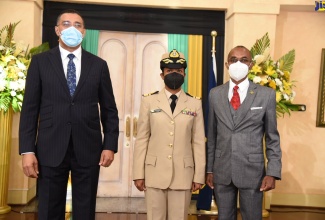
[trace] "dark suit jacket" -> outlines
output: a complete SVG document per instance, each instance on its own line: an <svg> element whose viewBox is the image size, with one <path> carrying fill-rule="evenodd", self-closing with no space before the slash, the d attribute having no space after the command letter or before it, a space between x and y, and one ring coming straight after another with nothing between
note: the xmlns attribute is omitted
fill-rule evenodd
<svg viewBox="0 0 325 220"><path fill-rule="evenodd" d="M263 177L266 175L273 176L280 180L281 176L281 160L280 137L277 129L276 108L275 92L273 89L258 85L250 81L247 95L240 107L236 112L237 116L233 118L231 114L231 108L228 98L229 82L215 88L210 91L209 104L209 119L207 157L207 172L213 172L215 183L227 185L232 181L237 187L248 188L259 188ZM266 171L264 164L265 164L263 152L263 140L264 134L266 143L266 156L268 160Z"/></svg>
<svg viewBox="0 0 325 220"><path fill-rule="evenodd" d="M29 67L26 82L26 89L21 113L20 122L19 135L20 153L29 152L35 152L40 165L53 167L57 166L62 162L68 147L70 137L72 137L74 150L77 159L80 165L85 166L89 166L98 164L102 150L111 150L117 153L118 137L119 130L118 127L119 120L107 63L100 58L82 49L81 68L81 73L79 81L73 97L70 96L62 64L59 48L59 46L46 52L33 56L31 63ZM101 133L101 123L103 128Z"/></svg>

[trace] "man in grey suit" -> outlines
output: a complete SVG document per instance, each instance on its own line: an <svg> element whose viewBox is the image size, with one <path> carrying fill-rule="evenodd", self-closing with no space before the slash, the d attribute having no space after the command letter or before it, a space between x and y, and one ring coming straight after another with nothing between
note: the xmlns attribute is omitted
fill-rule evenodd
<svg viewBox="0 0 325 220"><path fill-rule="evenodd" d="M72 200L73 220L95 220L95 212L97 189L100 166L106 167L110 166L118 149L119 120L108 67L106 61L82 49L81 42L86 30L84 24L84 20L76 10L67 10L58 16L55 31L59 39L59 46L40 54L33 56L27 75L26 88L21 114L19 136L20 152L23 156L22 160L24 175L33 178L38 178L38 197L39 201L38 220L60 220L65 219L65 208L67 185L69 174L71 170L72 190Z"/></svg>
<svg viewBox="0 0 325 220"><path fill-rule="evenodd" d="M210 187L214 189L218 210L218 220L237 220L237 196L239 191L240 210L243 220L262 220L262 207L263 191L267 191L275 188L275 180L281 179L281 154L279 133L277 129L276 106L275 92L273 89L255 84L247 79L248 72L252 65L252 58L249 50L242 46L237 46L231 50L228 56L228 62L225 64L229 72L231 80L226 83L211 90L209 97L209 114L207 160L207 173L206 182ZM267 165L265 169L265 161L263 152L263 139L265 138Z"/></svg>

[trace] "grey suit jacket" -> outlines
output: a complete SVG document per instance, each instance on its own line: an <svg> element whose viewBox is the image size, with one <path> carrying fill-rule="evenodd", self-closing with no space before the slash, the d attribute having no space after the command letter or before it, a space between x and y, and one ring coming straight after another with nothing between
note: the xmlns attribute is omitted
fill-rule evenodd
<svg viewBox="0 0 325 220"><path fill-rule="evenodd" d="M236 113L237 117L232 117L230 104L228 98L229 82L215 88L210 91L209 100L209 113L208 136L207 159L207 172L213 172L215 183L226 185L232 181L237 187L250 188L256 188L260 186L262 180L265 175L272 176L278 179L281 179L281 159L280 138L277 128L276 107L275 90L255 84L250 81L249 88L245 99ZM265 134L267 166L265 169L265 160L263 152L263 138Z"/></svg>

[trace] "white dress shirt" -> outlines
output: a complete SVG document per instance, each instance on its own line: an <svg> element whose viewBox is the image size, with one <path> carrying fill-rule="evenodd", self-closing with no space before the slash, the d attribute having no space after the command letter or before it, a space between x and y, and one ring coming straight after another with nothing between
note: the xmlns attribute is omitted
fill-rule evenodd
<svg viewBox="0 0 325 220"><path fill-rule="evenodd" d="M173 94L171 93L167 90L165 88L165 93L167 98L169 102L170 105L172 101L173 100L169 97ZM177 105L177 102L182 90L181 90L175 94L177 97L177 99L175 101Z"/></svg>
<svg viewBox="0 0 325 220"><path fill-rule="evenodd" d="M81 45L79 48L72 52L70 52L66 50L59 45L60 54L61 54L62 63L65 75L66 78L67 76L67 66L69 61L68 54L74 54L75 56L73 59L73 61L76 67L76 84L77 86L80 77L81 71L81 58L82 52Z"/></svg>
<svg viewBox="0 0 325 220"><path fill-rule="evenodd" d="M239 87L237 91L238 91L240 97L240 101L241 103L245 100L249 86L249 82L247 77L244 81L237 85L238 87ZM236 85L236 84L231 81L233 80L230 80L229 87L228 97L229 101L230 102L233 96L233 89Z"/></svg>

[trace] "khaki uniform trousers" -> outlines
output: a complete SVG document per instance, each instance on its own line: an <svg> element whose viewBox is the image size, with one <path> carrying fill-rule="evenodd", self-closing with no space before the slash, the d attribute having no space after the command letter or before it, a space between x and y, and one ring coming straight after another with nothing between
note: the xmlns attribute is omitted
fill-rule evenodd
<svg viewBox="0 0 325 220"><path fill-rule="evenodd" d="M147 220L188 220L188 213L189 207L191 200L191 190L180 190L164 189L160 189L149 187L148 186L145 192L147 212Z"/></svg>

